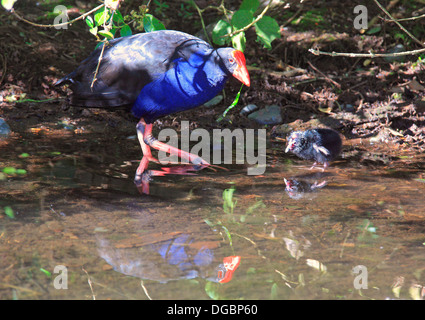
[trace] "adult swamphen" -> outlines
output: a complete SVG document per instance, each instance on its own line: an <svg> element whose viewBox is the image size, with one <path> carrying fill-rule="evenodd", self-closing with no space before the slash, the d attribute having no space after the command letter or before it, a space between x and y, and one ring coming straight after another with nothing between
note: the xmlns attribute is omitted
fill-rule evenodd
<svg viewBox="0 0 425 320"><path fill-rule="evenodd" d="M140 119L136 127L143 153L143 157L136 174L136 185L147 167L147 162L154 160L149 147L177 155L195 164L209 166L207 162L199 157L158 141L152 134L152 125L155 120L163 116L197 107L210 100L220 92L231 74L245 85L250 86L250 80L243 52L230 48L215 49L203 40L182 32L167 30L161 30L124 37L109 41L101 57L102 47L98 48L74 71L58 81L56 85L70 81L70 87L73 92L70 98L70 104L81 106L107 108L132 104L132 113ZM93 84L94 75L96 79ZM98 68L100 56L101 60Z"/></svg>
<svg viewBox="0 0 425 320"><path fill-rule="evenodd" d="M330 161L334 160L338 156L341 151L342 145L342 141L340 135L334 130L323 128L317 128L304 131L295 131L290 134L285 152L291 152L304 159L315 161L312 168L318 163L323 163L323 170L328 166Z"/></svg>

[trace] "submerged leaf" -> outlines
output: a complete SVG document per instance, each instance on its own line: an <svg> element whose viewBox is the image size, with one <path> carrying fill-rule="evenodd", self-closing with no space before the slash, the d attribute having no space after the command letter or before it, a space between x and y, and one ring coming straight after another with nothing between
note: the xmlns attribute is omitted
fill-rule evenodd
<svg viewBox="0 0 425 320"><path fill-rule="evenodd" d="M326 272L327 271L327 267L319 261L318 260L310 259L306 259L306 261L307 265L317 270L322 272Z"/></svg>
<svg viewBox="0 0 425 320"><path fill-rule="evenodd" d="M8 217L12 219L15 218L13 209L9 206L5 206L7 207L4 207L4 212Z"/></svg>

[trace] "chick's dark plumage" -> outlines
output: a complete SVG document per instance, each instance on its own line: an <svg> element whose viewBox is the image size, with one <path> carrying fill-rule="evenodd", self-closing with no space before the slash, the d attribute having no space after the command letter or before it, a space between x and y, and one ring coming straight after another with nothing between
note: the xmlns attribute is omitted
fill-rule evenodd
<svg viewBox="0 0 425 320"><path fill-rule="evenodd" d="M316 162L313 166L317 163L322 163L325 169L329 164L329 162L335 159L340 154L342 146L342 141L340 135L335 130L320 128L314 129L303 131L295 131L290 134L285 152L289 152L290 151L299 157L308 160L313 160Z"/></svg>

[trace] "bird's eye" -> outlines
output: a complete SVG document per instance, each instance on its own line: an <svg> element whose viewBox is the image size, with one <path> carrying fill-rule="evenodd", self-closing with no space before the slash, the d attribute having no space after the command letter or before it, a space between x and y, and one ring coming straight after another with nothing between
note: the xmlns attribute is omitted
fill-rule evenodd
<svg viewBox="0 0 425 320"><path fill-rule="evenodd" d="M234 63L234 59L230 58L229 61L230 63Z"/></svg>

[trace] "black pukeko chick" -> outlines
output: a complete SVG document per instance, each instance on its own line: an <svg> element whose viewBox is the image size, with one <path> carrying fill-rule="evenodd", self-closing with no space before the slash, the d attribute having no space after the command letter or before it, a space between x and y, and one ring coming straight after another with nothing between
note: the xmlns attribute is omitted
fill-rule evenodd
<svg viewBox="0 0 425 320"><path fill-rule="evenodd" d="M340 154L342 146L342 141L340 135L335 131L331 129L319 128L302 131L295 131L290 134L287 142L287 146L285 152L289 152L290 151L299 157L308 160L314 160L313 168L319 163L323 163L323 171L329 164L329 162L333 160Z"/></svg>

